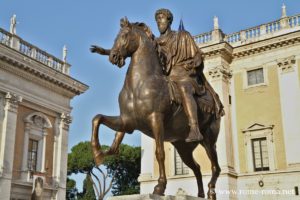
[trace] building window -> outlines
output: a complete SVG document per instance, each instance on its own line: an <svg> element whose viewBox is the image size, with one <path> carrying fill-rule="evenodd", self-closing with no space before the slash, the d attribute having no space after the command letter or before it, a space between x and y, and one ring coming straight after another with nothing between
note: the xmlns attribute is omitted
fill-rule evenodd
<svg viewBox="0 0 300 200"><path fill-rule="evenodd" d="M175 175L182 175L189 174L189 168L185 165L181 159L181 158L178 152L175 150Z"/></svg>
<svg viewBox="0 0 300 200"><path fill-rule="evenodd" d="M23 155L21 179L25 181L32 181L31 172L39 172L46 173L46 153L47 141L48 129L52 128L52 124L46 115L42 113L38 112L32 112L24 118L24 123L25 127L24 132Z"/></svg>
<svg viewBox="0 0 300 200"><path fill-rule="evenodd" d="M252 147L253 157L254 171L268 171L269 169L269 160L267 143L267 139L265 137L263 138L252 139Z"/></svg>
<svg viewBox="0 0 300 200"><path fill-rule="evenodd" d="M37 162L38 156L37 158L38 150L38 142L37 140L29 139L28 152L28 170L31 171L36 171L37 169Z"/></svg>
<svg viewBox="0 0 300 200"><path fill-rule="evenodd" d="M273 135L273 131L274 125L264 125L259 123L255 123L243 130L244 135L245 153L247 169L248 172L273 171L276 170L276 159Z"/></svg>
<svg viewBox="0 0 300 200"><path fill-rule="evenodd" d="M264 75L263 68L260 68L258 69L247 71L247 74L248 86L256 85L259 84L264 83Z"/></svg>

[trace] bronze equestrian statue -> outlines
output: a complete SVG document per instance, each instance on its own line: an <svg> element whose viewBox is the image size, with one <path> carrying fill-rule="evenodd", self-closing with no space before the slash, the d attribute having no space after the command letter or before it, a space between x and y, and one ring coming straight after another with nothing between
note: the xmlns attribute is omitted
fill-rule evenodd
<svg viewBox="0 0 300 200"><path fill-rule="evenodd" d="M199 164L193 159L193 151L200 144L204 147L211 162L212 176L208 185L209 189L207 194L209 199L216 199L215 186L216 182L221 170L218 163L216 148L216 143L219 131L221 117L223 114L223 107L218 97L206 80L203 74L203 61L201 55L200 50L190 47L192 56L189 62L187 58L180 60L188 62L182 67L187 67L185 77L177 79L171 75L181 75L176 73L172 73L173 68L180 73L181 69L175 69L180 67L170 63L175 62L174 57L177 56L167 53L169 46L164 49L163 44L160 44L162 38L155 39L149 27L142 23L130 23L126 18L121 20L121 28L112 49L104 49L95 45L91 47L91 52L105 55L109 55L109 59L111 63L121 67L125 65L125 59L131 56L131 61L129 65L124 84L119 96L120 116L107 116L100 114L96 115L92 122L92 146L94 159L97 165L101 164L105 156L116 154L125 134L138 130L147 135L155 139L156 145L156 156L159 166L159 174L158 183L155 187L153 192L154 194L163 195L167 184L164 161L165 160L164 141L168 141L172 143L187 166L192 169L197 180L198 190L198 197L205 197L203 186L202 177ZM102 151L98 135L100 124L104 124L117 132L112 145L108 151ZM189 115L189 106L197 111L196 116ZM199 132L196 131L191 134L191 127L197 124ZM185 105L184 101L192 101L192 105ZM168 21L167 28L170 32L171 21ZM182 34L188 40L189 33ZM161 27L161 37L164 35L163 27ZM158 27L160 23L156 16ZM174 37L181 37L174 33ZM198 122L192 122L195 118ZM193 98L192 100L184 98Z"/></svg>

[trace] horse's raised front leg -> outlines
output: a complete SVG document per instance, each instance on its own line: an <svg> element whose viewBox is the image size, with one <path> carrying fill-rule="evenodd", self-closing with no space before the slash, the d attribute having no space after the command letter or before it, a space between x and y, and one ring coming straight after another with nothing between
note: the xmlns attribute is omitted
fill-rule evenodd
<svg viewBox="0 0 300 200"><path fill-rule="evenodd" d="M165 163L164 165L165 158L164 145L163 141L164 135L163 116L161 113L152 113L149 118L150 120L150 124L152 131L156 144L156 158L158 162L159 168L159 176L158 183L155 187L153 193L156 194L160 195L164 195L164 190L165 192L167 182L165 170Z"/></svg>
<svg viewBox="0 0 300 200"><path fill-rule="evenodd" d="M103 162L104 157L108 155L111 155L117 152L119 146L122 141L126 131L125 125L120 117L118 116L113 117L101 115L100 114L95 116L92 122L92 137L91 141L94 159L96 164L99 165ZM112 145L108 151L103 152L101 149L101 145L100 145L98 133L99 133L99 128L100 124L103 124L116 131L117 131L115 138Z"/></svg>

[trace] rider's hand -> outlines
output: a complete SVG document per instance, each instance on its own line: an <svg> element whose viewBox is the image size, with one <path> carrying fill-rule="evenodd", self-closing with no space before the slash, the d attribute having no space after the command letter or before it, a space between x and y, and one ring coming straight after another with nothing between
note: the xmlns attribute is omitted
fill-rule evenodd
<svg viewBox="0 0 300 200"><path fill-rule="evenodd" d="M91 52L93 53L97 53L103 55L109 55L110 54L110 50L109 49L105 49L101 47L94 45L92 45L90 49Z"/></svg>
<svg viewBox="0 0 300 200"><path fill-rule="evenodd" d="M92 45L90 49L91 52L94 53L98 51L99 47L95 45Z"/></svg>

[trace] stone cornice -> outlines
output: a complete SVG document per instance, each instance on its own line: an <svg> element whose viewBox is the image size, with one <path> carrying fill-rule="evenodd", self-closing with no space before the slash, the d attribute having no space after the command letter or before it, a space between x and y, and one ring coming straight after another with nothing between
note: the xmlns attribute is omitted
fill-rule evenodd
<svg viewBox="0 0 300 200"><path fill-rule="evenodd" d="M278 36L277 36L263 40L258 41L235 47L233 51L233 59L238 59L246 56L258 54L263 52L288 46L300 43L300 31L297 31L290 33Z"/></svg>
<svg viewBox="0 0 300 200"><path fill-rule="evenodd" d="M61 85L54 84L38 76L34 73L29 73L21 68L11 65L13 64L1 62L1 57L0 59L0 68L9 72L16 75L17 76L31 81L52 91L54 91L59 94L65 96L69 98L73 98L75 96L73 91L67 90L62 87L59 86Z"/></svg>
<svg viewBox="0 0 300 200"><path fill-rule="evenodd" d="M84 92L88 89L88 86L76 80L69 76L55 70L43 64L38 62L27 56L21 54L13 49L9 48L4 45L0 44L0 60L7 64L4 65L0 63L0 67L10 72L27 79L36 81L40 84L50 89L57 91L62 94L71 98Z"/></svg>
<svg viewBox="0 0 300 200"><path fill-rule="evenodd" d="M228 63L231 63L233 56L232 58L233 47L229 44L227 42L223 42L216 44L208 46L207 46L200 48L204 55L204 59L216 56L220 56L224 58Z"/></svg>

